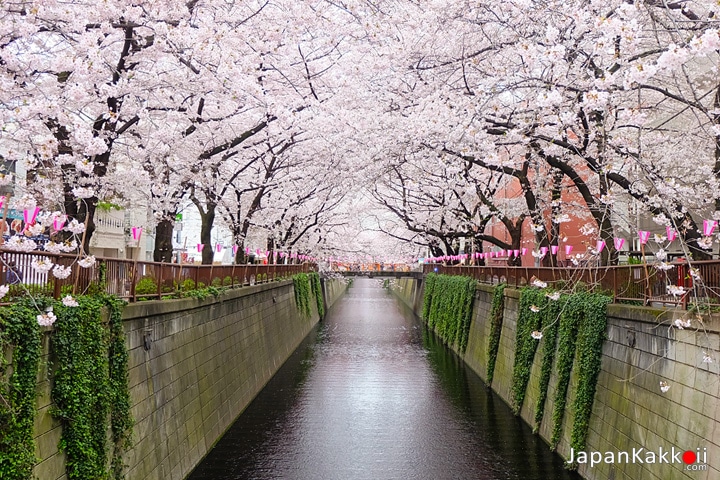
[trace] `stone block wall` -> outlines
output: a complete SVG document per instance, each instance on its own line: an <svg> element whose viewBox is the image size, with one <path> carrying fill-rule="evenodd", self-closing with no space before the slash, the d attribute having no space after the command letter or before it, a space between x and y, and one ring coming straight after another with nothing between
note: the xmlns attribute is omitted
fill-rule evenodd
<svg viewBox="0 0 720 480"><path fill-rule="evenodd" d="M720 478L720 372L717 355L720 350L720 318L713 316L698 317L679 310L667 310L612 304L608 306L607 339L604 344L602 363L590 423L586 451L603 453L626 451L630 453L630 461L621 463L580 464L578 471L584 477L591 480L624 480L711 479ZM503 324L492 389L509 405L514 357L519 291L506 288ZM463 360L483 379L487 379L487 354L493 286L479 285L476 295L468 345ZM537 350L521 414L526 423L533 427L535 406L540 393L539 386L542 342ZM573 409L578 373L574 367L571 376L561 438L557 451L566 460L570 458L570 437L574 413ZM675 448L676 452L694 451L706 454L707 464L703 464L703 456L695 464L673 463L670 455L664 463L657 457L654 463L647 463L646 452L662 453ZM552 374L539 433L546 441L550 438L557 377ZM402 279L395 291L408 304L413 279ZM692 327L681 330L671 325L677 318L691 318ZM641 449L642 463L632 461L633 449ZM665 394L660 389L661 380L671 386ZM711 355L712 363L704 362L705 353Z"/></svg>
<svg viewBox="0 0 720 480"><path fill-rule="evenodd" d="M132 448L125 457L127 480L181 480L185 478L281 366L318 320L315 302L311 302L312 314L310 318L302 318L297 311L291 280L228 291L217 298L152 301L127 305L123 314L129 352L129 384L135 425ZM65 479L64 455L58 451L60 428L50 415L50 384L48 380L46 355L43 359L38 401L39 413L36 422L36 454L40 460L33 473L43 480ZM331 280L326 298L329 308L344 291L345 285ZM44 352L48 351L48 335L46 335Z"/></svg>

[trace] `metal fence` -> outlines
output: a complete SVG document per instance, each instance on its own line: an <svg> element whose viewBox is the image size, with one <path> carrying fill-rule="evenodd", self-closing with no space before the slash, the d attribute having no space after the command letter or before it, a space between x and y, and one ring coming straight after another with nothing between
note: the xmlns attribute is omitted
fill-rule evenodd
<svg viewBox="0 0 720 480"><path fill-rule="evenodd" d="M436 264L428 264L423 267L423 273L434 272L451 275L462 275L472 277L483 283L495 284L502 283L517 287L531 284L534 278L555 287L562 287L582 282L592 289L599 289L612 294L616 302L629 302L647 305L674 305L686 308L693 306L720 306L720 261L674 262L670 270L661 270L650 264L643 264L597 267L548 267L474 266L451 266Z"/></svg>
<svg viewBox="0 0 720 480"><path fill-rule="evenodd" d="M19 283L9 285L9 298L30 294L52 296L57 299L68 293L80 294L95 291L104 291L130 301L176 296L179 292L208 286L223 287L234 287L264 283L287 278L298 273L309 273L313 268L312 264L290 265L203 265L145 262L112 258L97 258L94 266L87 268L79 266L77 255L55 254L44 252L18 252L0 249L0 285L4 285L13 280L13 275L8 276L9 265L13 264L21 279ZM34 260L46 260L56 265L71 267L71 274L65 279L56 278L51 271L42 273L32 265Z"/></svg>

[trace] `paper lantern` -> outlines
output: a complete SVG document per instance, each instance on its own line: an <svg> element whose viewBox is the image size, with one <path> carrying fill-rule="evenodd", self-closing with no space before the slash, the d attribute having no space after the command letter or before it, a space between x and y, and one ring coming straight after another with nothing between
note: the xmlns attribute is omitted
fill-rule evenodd
<svg viewBox="0 0 720 480"><path fill-rule="evenodd" d="M677 238L677 232L669 226L667 226L666 229L667 237L668 241L672 242L673 241Z"/></svg>
<svg viewBox="0 0 720 480"><path fill-rule="evenodd" d="M596 244L596 249L598 252L598 253L602 252L606 244L607 243L603 240L598 240Z"/></svg>
<svg viewBox="0 0 720 480"><path fill-rule="evenodd" d="M216 252L218 253L222 252L223 248L223 245L221 243L217 243L216 246Z"/></svg>
<svg viewBox="0 0 720 480"><path fill-rule="evenodd" d="M625 240L626 239L617 237L615 238L614 239L614 245L616 250L621 250L625 242Z"/></svg>
<svg viewBox="0 0 720 480"><path fill-rule="evenodd" d="M703 235L708 236L712 235L714 230L717 226L717 221L713 220L704 220L703 223Z"/></svg>
<svg viewBox="0 0 720 480"><path fill-rule="evenodd" d="M197 246L197 250L198 252L202 252L203 248L204 248L204 244L202 243L198 243Z"/></svg>
<svg viewBox="0 0 720 480"><path fill-rule="evenodd" d="M63 215L60 215L53 220L53 230L58 231L62 230L67 220L67 216ZM0 205L1 207L1 203L0 201Z"/></svg>
<svg viewBox="0 0 720 480"><path fill-rule="evenodd" d="M521 250L517 249L512 252L514 252L514 256L517 257L520 255L520 251Z"/></svg>
<svg viewBox="0 0 720 480"><path fill-rule="evenodd" d="M528 250L527 247L523 247L522 249L521 247L521 255L525 256Z"/></svg>
<svg viewBox="0 0 720 480"><path fill-rule="evenodd" d="M33 224L34 224L37 216L40 210L40 208L39 207L35 207L30 209L25 209L23 212L24 221L26 225Z"/></svg>
<svg viewBox="0 0 720 480"><path fill-rule="evenodd" d="M642 231L642 230L638 232L639 239L641 244L643 245L646 244L649 239L650 233L649 231Z"/></svg>
<svg viewBox="0 0 720 480"><path fill-rule="evenodd" d="M570 255L573 249L573 246L571 245L565 245L565 255L568 256Z"/></svg>
<svg viewBox="0 0 720 480"><path fill-rule="evenodd" d="M132 227L131 230L133 241L137 242L140 238L142 233L142 227Z"/></svg>
<svg viewBox="0 0 720 480"><path fill-rule="evenodd" d="M552 255L556 255L558 253L559 247L558 245L552 245L551 247L551 251Z"/></svg>

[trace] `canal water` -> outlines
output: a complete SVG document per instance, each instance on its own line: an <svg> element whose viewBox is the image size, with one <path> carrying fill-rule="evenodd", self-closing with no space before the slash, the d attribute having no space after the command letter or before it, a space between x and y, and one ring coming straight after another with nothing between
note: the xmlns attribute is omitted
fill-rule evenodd
<svg viewBox="0 0 720 480"><path fill-rule="evenodd" d="M548 446L512 413L504 402L494 394L405 307L375 279L359 278L329 312L326 319L316 327L190 476L189 480L270 479L373 479L467 479L576 480L581 477L564 469L560 457L550 452Z"/></svg>

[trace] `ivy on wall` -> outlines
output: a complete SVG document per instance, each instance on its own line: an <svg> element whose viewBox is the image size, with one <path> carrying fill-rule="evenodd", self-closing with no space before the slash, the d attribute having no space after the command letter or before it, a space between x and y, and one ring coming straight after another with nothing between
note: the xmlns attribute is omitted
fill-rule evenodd
<svg viewBox="0 0 720 480"><path fill-rule="evenodd" d="M41 349L41 335L37 312L52 309L57 319L51 332L50 355L54 364L52 395L54 416L60 420L62 427L60 447L66 454L66 472L69 479L94 479L123 478L122 454L129 448L132 431L128 385L128 357L121 317L123 302L105 294L76 297L79 306L71 307L47 298L23 299L12 305L0 308L0 346L2 353L0 378L0 478L13 480L30 479L36 461L33 440L36 411L37 382ZM112 458L108 461L108 426L112 432ZM102 319L103 306L109 313L108 326ZM108 472L108 463L113 471Z"/></svg>
<svg viewBox="0 0 720 480"><path fill-rule="evenodd" d="M542 324L545 326L543 330L542 349L542 357L541 370L539 384L539 393L535 407L533 432L537 434L544 415L544 408L547 396L548 387L552 373L553 360L554 360L561 313L568 296L563 295L557 301L548 301L545 308L542 312L543 317Z"/></svg>
<svg viewBox="0 0 720 480"><path fill-rule="evenodd" d="M555 449L560 439L562 431L562 423L564 416L571 371L573 366L578 327L583 313L583 297L576 294L568 297L560 318L559 335L557 349L556 373L557 377L557 382L554 401L550 442L551 449Z"/></svg>
<svg viewBox="0 0 720 480"><path fill-rule="evenodd" d="M103 298L109 314L109 331L110 339L108 348L109 368L109 382L111 397L111 424L113 451L111 465L113 478L117 479L124 478L123 472L124 464L121 457L131 446L131 439L134 422L130 413L131 403L128 385L128 354L122 320L122 311L125 303L117 297L106 295Z"/></svg>
<svg viewBox="0 0 720 480"><path fill-rule="evenodd" d="M37 306L28 298L19 301L11 306L0 308L0 478L10 480L30 479L35 462L34 423L36 412L36 394L41 348L40 328L37 319L38 307L44 309L47 303L39 300Z"/></svg>
<svg viewBox="0 0 720 480"><path fill-rule="evenodd" d="M504 308L504 291L507 284L499 284L494 288L490 317L490 331L488 339L487 377L487 384L491 385L494 377L494 373L500 341L502 328Z"/></svg>
<svg viewBox="0 0 720 480"><path fill-rule="evenodd" d="M552 450L556 448L562 433L562 427L567 401L567 393L573 368L577 370L578 380L573 406L574 414L570 446L577 451L584 451L598 376L601 368L602 348L606 333L606 306L612 300L608 296L581 290L567 295L562 295L556 300L549 300L546 291L532 288L521 289L516 335L515 358L511 390L511 401L514 414L519 414L524 398L538 342L530 333L534 331L542 331L543 350L539 383L539 392L534 414L534 432L538 431L544 415L544 408L554 360L556 364L557 385L555 393L550 443Z"/></svg>
<svg viewBox="0 0 720 480"><path fill-rule="evenodd" d="M542 316L540 312L546 305L548 300L542 292L534 288L522 288L520 296L516 328L515 349L511 387L511 407L515 415L519 415L524 399L527 385L530 378L531 369L538 343L530 334L534 331L539 331L542 327Z"/></svg>
<svg viewBox="0 0 720 480"><path fill-rule="evenodd" d="M311 316L310 301L310 280L308 274L300 273L292 276L295 298L296 305L301 314L304 318L308 318Z"/></svg>
<svg viewBox="0 0 720 480"><path fill-rule="evenodd" d="M122 454L129 445L132 427L127 378L127 353L121 321L122 304L119 300L103 295L77 297L78 307L67 307L59 302L55 308L57 319L51 345L56 365L52 395L54 403L54 416L60 420L63 428L60 447L66 454L66 472L69 480L108 479L108 427L112 429L113 451L111 463L113 478L123 478ZM109 329L105 326L102 314L103 307L109 307Z"/></svg>
<svg viewBox="0 0 720 480"><path fill-rule="evenodd" d="M322 289L321 282L319 274L315 272L311 272L308 276L309 276L310 283L314 294L317 307L318 314L321 319L324 317L325 313L324 303L322 293Z"/></svg>
<svg viewBox="0 0 720 480"><path fill-rule="evenodd" d="M584 451L595 394L598 376L601 368L602 348L606 335L607 320L606 315L606 307L611 300L609 296L585 294L584 314L580 327L577 344L577 356L579 376L574 404L574 419L570 444L576 451Z"/></svg>
<svg viewBox="0 0 720 480"><path fill-rule="evenodd" d="M426 276L423 303L423 310L422 315L429 328L434 329L440 338L448 345L456 345L460 353L464 352L467 346L469 332L472 314L472 309L477 283L473 278L461 276L438 275L431 273Z"/></svg>

